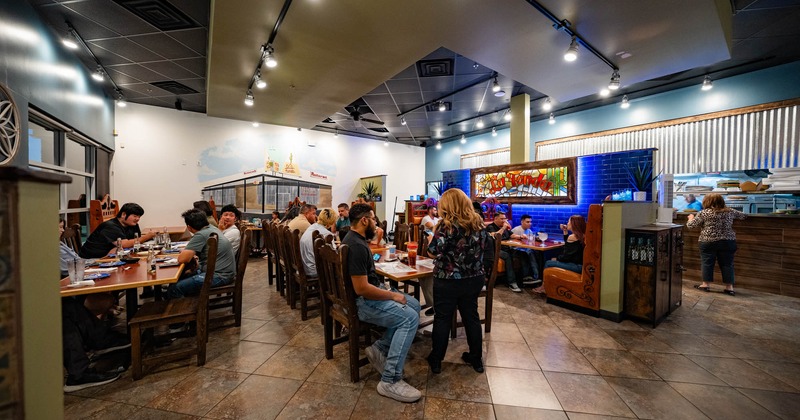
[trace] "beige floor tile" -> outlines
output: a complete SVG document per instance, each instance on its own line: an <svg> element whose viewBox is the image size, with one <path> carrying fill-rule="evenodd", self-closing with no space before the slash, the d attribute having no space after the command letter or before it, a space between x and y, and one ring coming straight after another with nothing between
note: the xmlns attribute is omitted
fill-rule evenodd
<svg viewBox="0 0 800 420"><path fill-rule="evenodd" d="M266 361L271 356L281 348L280 345L246 341L242 341L239 345L207 362L205 367L210 368L234 371L245 373L252 373Z"/></svg>
<svg viewBox="0 0 800 420"><path fill-rule="evenodd" d="M637 358L625 350L619 350L592 348L581 348L580 350L595 368L602 376L648 379L661 379L655 373Z"/></svg>
<svg viewBox="0 0 800 420"><path fill-rule="evenodd" d="M639 331L617 330L615 331L608 331L607 333L626 349L632 351L642 351L668 353L679 353L665 342L657 339L650 331Z"/></svg>
<svg viewBox="0 0 800 420"><path fill-rule="evenodd" d="M579 327L562 327L561 330L569 339L575 347L582 348L600 348L620 350L626 349L609 335L601 329L596 327L589 328Z"/></svg>
<svg viewBox="0 0 800 420"><path fill-rule="evenodd" d="M116 420L131 416L141 408L133 405L116 402L68 395L65 398L64 419L101 419Z"/></svg>
<svg viewBox="0 0 800 420"><path fill-rule="evenodd" d="M740 359L710 357L704 356L688 355L687 357L730 385L736 387L759 389L778 391L797 392L798 390L761 370Z"/></svg>
<svg viewBox="0 0 800 420"><path fill-rule="evenodd" d="M277 416L302 385L302 381L296 380L255 375L251 375L214 407L211 411L206 414L207 418L226 419L271 419Z"/></svg>
<svg viewBox="0 0 800 420"><path fill-rule="evenodd" d="M339 419L348 419L355 406L361 392L361 388L348 387L325 384L305 382L276 418L281 419L293 420L302 418Z"/></svg>
<svg viewBox="0 0 800 420"><path fill-rule="evenodd" d="M149 403L148 407L167 411L171 411L199 416L203 416L246 378L247 374L211 369L201 368L174 387L166 391Z"/></svg>
<svg viewBox="0 0 800 420"><path fill-rule="evenodd" d="M662 342L666 343L675 350L685 355L692 354L697 355L723 357L735 357L730 353L715 345L710 342L705 340L700 336L692 334L686 334L667 332L657 330L652 332L652 335Z"/></svg>
<svg viewBox="0 0 800 420"><path fill-rule="evenodd" d="M346 354L336 355L336 353L334 358L329 360L322 358L306 381L311 382L336 385L356 388L361 389L364 385L364 379L369 375L378 375L369 363L359 368L360 382L352 383L350 377L350 364L349 359ZM360 356L364 357L363 350Z"/></svg>
<svg viewBox="0 0 800 420"><path fill-rule="evenodd" d="M745 360L750 364L757 367L762 370L788 384L792 386L796 389L800 389L800 363L775 362L771 361L749 360Z"/></svg>
<svg viewBox="0 0 800 420"><path fill-rule="evenodd" d="M160 366L158 371L151 371L138 381L133 380L129 371L124 373L120 379L111 383L98 387L88 388L79 392L88 394L96 398L143 406L179 383L198 370L193 361L189 366L165 365Z"/></svg>
<svg viewBox="0 0 800 420"><path fill-rule="evenodd" d="M294 347L285 345L252 373L263 375L293 379L304 380L309 376L324 357L324 352L318 349L314 349L299 347Z"/></svg>
<svg viewBox="0 0 800 420"><path fill-rule="evenodd" d="M525 341L515 323L493 322L491 332L492 333L484 334L484 340L490 341L513 342L524 343Z"/></svg>
<svg viewBox="0 0 800 420"><path fill-rule="evenodd" d="M125 420L183 420L200 419L200 417L167 411L158 410L145 407L143 407L129 417L126 417Z"/></svg>
<svg viewBox="0 0 800 420"><path fill-rule="evenodd" d="M756 419L760 420L777 419L777 417L735 389L730 387L683 383L671 383L671 386L700 410L708 417L714 419Z"/></svg>
<svg viewBox="0 0 800 420"><path fill-rule="evenodd" d="M763 390L737 388L739 392L744 394L757 403L783 419L797 419L800 412L800 394Z"/></svg>
<svg viewBox="0 0 800 420"><path fill-rule="evenodd" d="M658 419L702 419L707 417L666 383L662 381L622 378L606 378L606 380L628 406L639 418Z"/></svg>
<svg viewBox="0 0 800 420"><path fill-rule="evenodd" d="M437 375L431 374L428 379L426 395L430 397L487 403L491 403L492 401L486 374L479 374L474 371L471 366L464 364L455 364L444 362L442 365L442 373Z"/></svg>
<svg viewBox="0 0 800 420"><path fill-rule="evenodd" d="M491 341L486 343L487 353L485 360L485 366L513 368L528 370L540 370L536 361L527 344L523 343L496 342Z"/></svg>
<svg viewBox="0 0 800 420"><path fill-rule="evenodd" d="M665 381L684 382L700 384L719 385L725 385L725 383L709 372L701 367L685 356L678 354L643 352L633 351L632 354L638 358Z"/></svg>
<svg viewBox="0 0 800 420"><path fill-rule="evenodd" d="M379 379L377 376L371 377L367 380L350 418L357 419L366 419L375 417L377 412L382 420L408 420L415 419L420 420L424 418L426 402L426 396L414 403L402 403L378 394L376 390Z"/></svg>
<svg viewBox="0 0 800 420"><path fill-rule="evenodd" d="M317 323L307 326L292 338L287 344L291 346L313 348L323 350L325 346L323 326Z"/></svg>
<svg viewBox="0 0 800 420"><path fill-rule="evenodd" d="M284 323L273 320L268 322L251 334L246 337L246 341L253 341L265 343L277 344L284 345L307 326L299 323Z"/></svg>
<svg viewBox="0 0 800 420"><path fill-rule="evenodd" d="M582 375L553 372L544 372L546 378L558 398L561 405L565 411L628 417L633 416L632 412L605 380L602 376Z"/></svg>
<svg viewBox="0 0 800 420"><path fill-rule="evenodd" d="M583 374L597 374L596 370L589 361L585 358L581 352L570 344L566 346L556 345L550 345L530 347L533 354L541 369L545 371L563 372Z"/></svg>
<svg viewBox="0 0 800 420"><path fill-rule="evenodd" d="M495 418L492 406L491 404L452 400L427 397L425 403L425 414L424 418L432 420L463 419L490 420Z"/></svg>
<svg viewBox="0 0 800 420"><path fill-rule="evenodd" d="M486 376L488 377L493 403L503 405L536 408L548 410L561 410L562 408L555 394L542 373L537 371L526 371L514 369L498 368L487 368Z"/></svg>
<svg viewBox="0 0 800 420"><path fill-rule="evenodd" d="M526 420L530 419L545 420L567 420L568 418L565 412L557 410L547 410L534 408L500 405L496 404L494 405L495 415L498 420Z"/></svg>

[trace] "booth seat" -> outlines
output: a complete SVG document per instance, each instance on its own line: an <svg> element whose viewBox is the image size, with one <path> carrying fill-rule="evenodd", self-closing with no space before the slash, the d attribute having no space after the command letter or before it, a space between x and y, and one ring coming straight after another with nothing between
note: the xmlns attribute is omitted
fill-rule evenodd
<svg viewBox="0 0 800 420"><path fill-rule="evenodd" d="M583 257L583 269L581 274L555 267L549 267L544 270L544 286L548 303L561 304L585 312L589 312L595 315L599 315L600 279L600 266L602 246L602 205L590 205L585 240L585 245Z"/></svg>

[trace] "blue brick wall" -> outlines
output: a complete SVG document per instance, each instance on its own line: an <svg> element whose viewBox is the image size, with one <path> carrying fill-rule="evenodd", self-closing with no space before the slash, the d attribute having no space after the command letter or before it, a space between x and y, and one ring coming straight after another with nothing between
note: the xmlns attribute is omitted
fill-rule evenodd
<svg viewBox="0 0 800 420"><path fill-rule="evenodd" d="M457 170L446 171L442 172L442 180L450 184L450 185L460 189L465 192L467 196L470 196L470 169L459 169Z"/></svg>

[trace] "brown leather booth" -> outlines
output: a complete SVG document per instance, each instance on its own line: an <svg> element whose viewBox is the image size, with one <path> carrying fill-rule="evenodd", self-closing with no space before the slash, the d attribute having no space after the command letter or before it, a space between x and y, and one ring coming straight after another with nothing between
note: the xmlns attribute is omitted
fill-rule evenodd
<svg viewBox="0 0 800 420"><path fill-rule="evenodd" d="M559 268L551 267L544 270L544 285L548 303L564 304L569 307L584 312L589 312L599 316L600 281L601 269L600 265L602 245L602 205L590 205L585 240L585 245L583 257L582 274Z"/></svg>

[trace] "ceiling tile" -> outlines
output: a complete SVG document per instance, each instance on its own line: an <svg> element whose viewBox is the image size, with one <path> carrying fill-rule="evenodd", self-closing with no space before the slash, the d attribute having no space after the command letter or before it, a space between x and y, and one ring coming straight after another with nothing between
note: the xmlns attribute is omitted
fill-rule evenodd
<svg viewBox="0 0 800 420"><path fill-rule="evenodd" d="M205 57L194 58L173 60L176 64L184 68L201 77L205 77L206 65L206 61Z"/></svg>
<svg viewBox="0 0 800 420"><path fill-rule="evenodd" d="M174 79L192 78L198 76L193 73L185 69L170 61L161 61L157 62L143 63L142 66L153 71L165 76L169 79Z"/></svg>
<svg viewBox="0 0 800 420"><path fill-rule="evenodd" d="M146 68L137 64L128 64L124 65L113 66L113 70L124 74L144 82L150 82L161 81L165 79L165 77Z"/></svg>
<svg viewBox="0 0 800 420"><path fill-rule="evenodd" d="M199 92L205 92L206 88L205 83L205 78L194 78L192 79L177 79L176 81L189 87Z"/></svg>
<svg viewBox="0 0 800 420"><path fill-rule="evenodd" d="M422 91L442 93L447 92L451 92L457 88L454 85L454 77L427 77L425 78L420 78L419 81L420 87Z"/></svg>
<svg viewBox="0 0 800 420"><path fill-rule="evenodd" d="M373 111L380 115L388 114L389 115L395 115L399 113L397 106L393 104L389 105L389 104L374 104L368 102Z"/></svg>
<svg viewBox="0 0 800 420"><path fill-rule="evenodd" d="M195 28L193 29L171 31L167 32L167 35L173 38L187 47L191 49L199 55L205 56L207 52L207 47L208 33L206 28Z"/></svg>
<svg viewBox="0 0 800 420"><path fill-rule="evenodd" d="M128 37L133 41L169 59L193 58L198 56L198 54L175 40L162 33L142 35Z"/></svg>
<svg viewBox="0 0 800 420"><path fill-rule="evenodd" d="M393 79L400 79L415 78L418 76L416 68L416 64L412 64L412 65L408 67L402 71L392 78Z"/></svg>
<svg viewBox="0 0 800 420"><path fill-rule="evenodd" d="M107 39L91 41L90 44L98 46L106 50L113 52L117 55L121 56L133 62L152 61L163 60L163 57L123 37L116 37Z"/></svg>
<svg viewBox="0 0 800 420"><path fill-rule="evenodd" d="M389 92L385 84L381 83L380 85L368 93L368 95L377 94L382 94L387 93Z"/></svg>
<svg viewBox="0 0 800 420"><path fill-rule="evenodd" d="M189 16L202 26L209 27L209 11L210 3L209 1L187 0L169 0L173 5Z"/></svg>
<svg viewBox="0 0 800 420"><path fill-rule="evenodd" d="M152 32L157 31L154 27L145 22L141 19L110 0L86 0L73 3L64 3L66 7L91 20L122 35L128 35Z"/></svg>
<svg viewBox="0 0 800 420"><path fill-rule="evenodd" d="M131 100L130 102L135 103L154 106L172 108L174 107L174 101L170 101L159 98L149 97L145 97L143 98L139 98L135 100Z"/></svg>
<svg viewBox="0 0 800 420"><path fill-rule="evenodd" d="M395 95L399 93L418 92L419 90L419 83L418 79L403 79L397 80L393 79L385 82L391 94Z"/></svg>
<svg viewBox="0 0 800 420"><path fill-rule="evenodd" d="M408 109L421 104L422 102L422 95L417 91L413 92L407 93L393 93L392 95L401 110Z"/></svg>
<svg viewBox="0 0 800 420"><path fill-rule="evenodd" d="M106 66L106 69L110 76L118 85L131 84L142 83L142 81L130 76L130 75L117 71L113 66Z"/></svg>
<svg viewBox="0 0 800 420"><path fill-rule="evenodd" d="M137 94L142 96L157 97L161 96L162 97L171 95L174 96L173 94L165 90L156 87L146 83L137 83L133 84L125 84L120 86L125 89L134 92Z"/></svg>
<svg viewBox="0 0 800 420"><path fill-rule="evenodd" d="M37 9L40 13L60 35L66 34L67 28L65 20L69 20L73 26L85 41L97 38L114 37L119 34L75 13L69 9L67 9L60 5L42 7Z"/></svg>
<svg viewBox="0 0 800 420"><path fill-rule="evenodd" d="M116 54L113 50L108 50L92 44L89 44L92 52L97 58L100 63L104 66L106 66L131 63L131 60L129 60Z"/></svg>
<svg viewBox="0 0 800 420"><path fill-rule="evenodd" d="M362 98L372 107L374 105L390 105L394 106L395 104L394 100L391 95L385 94L379 95L367 95Z"/></svg>

